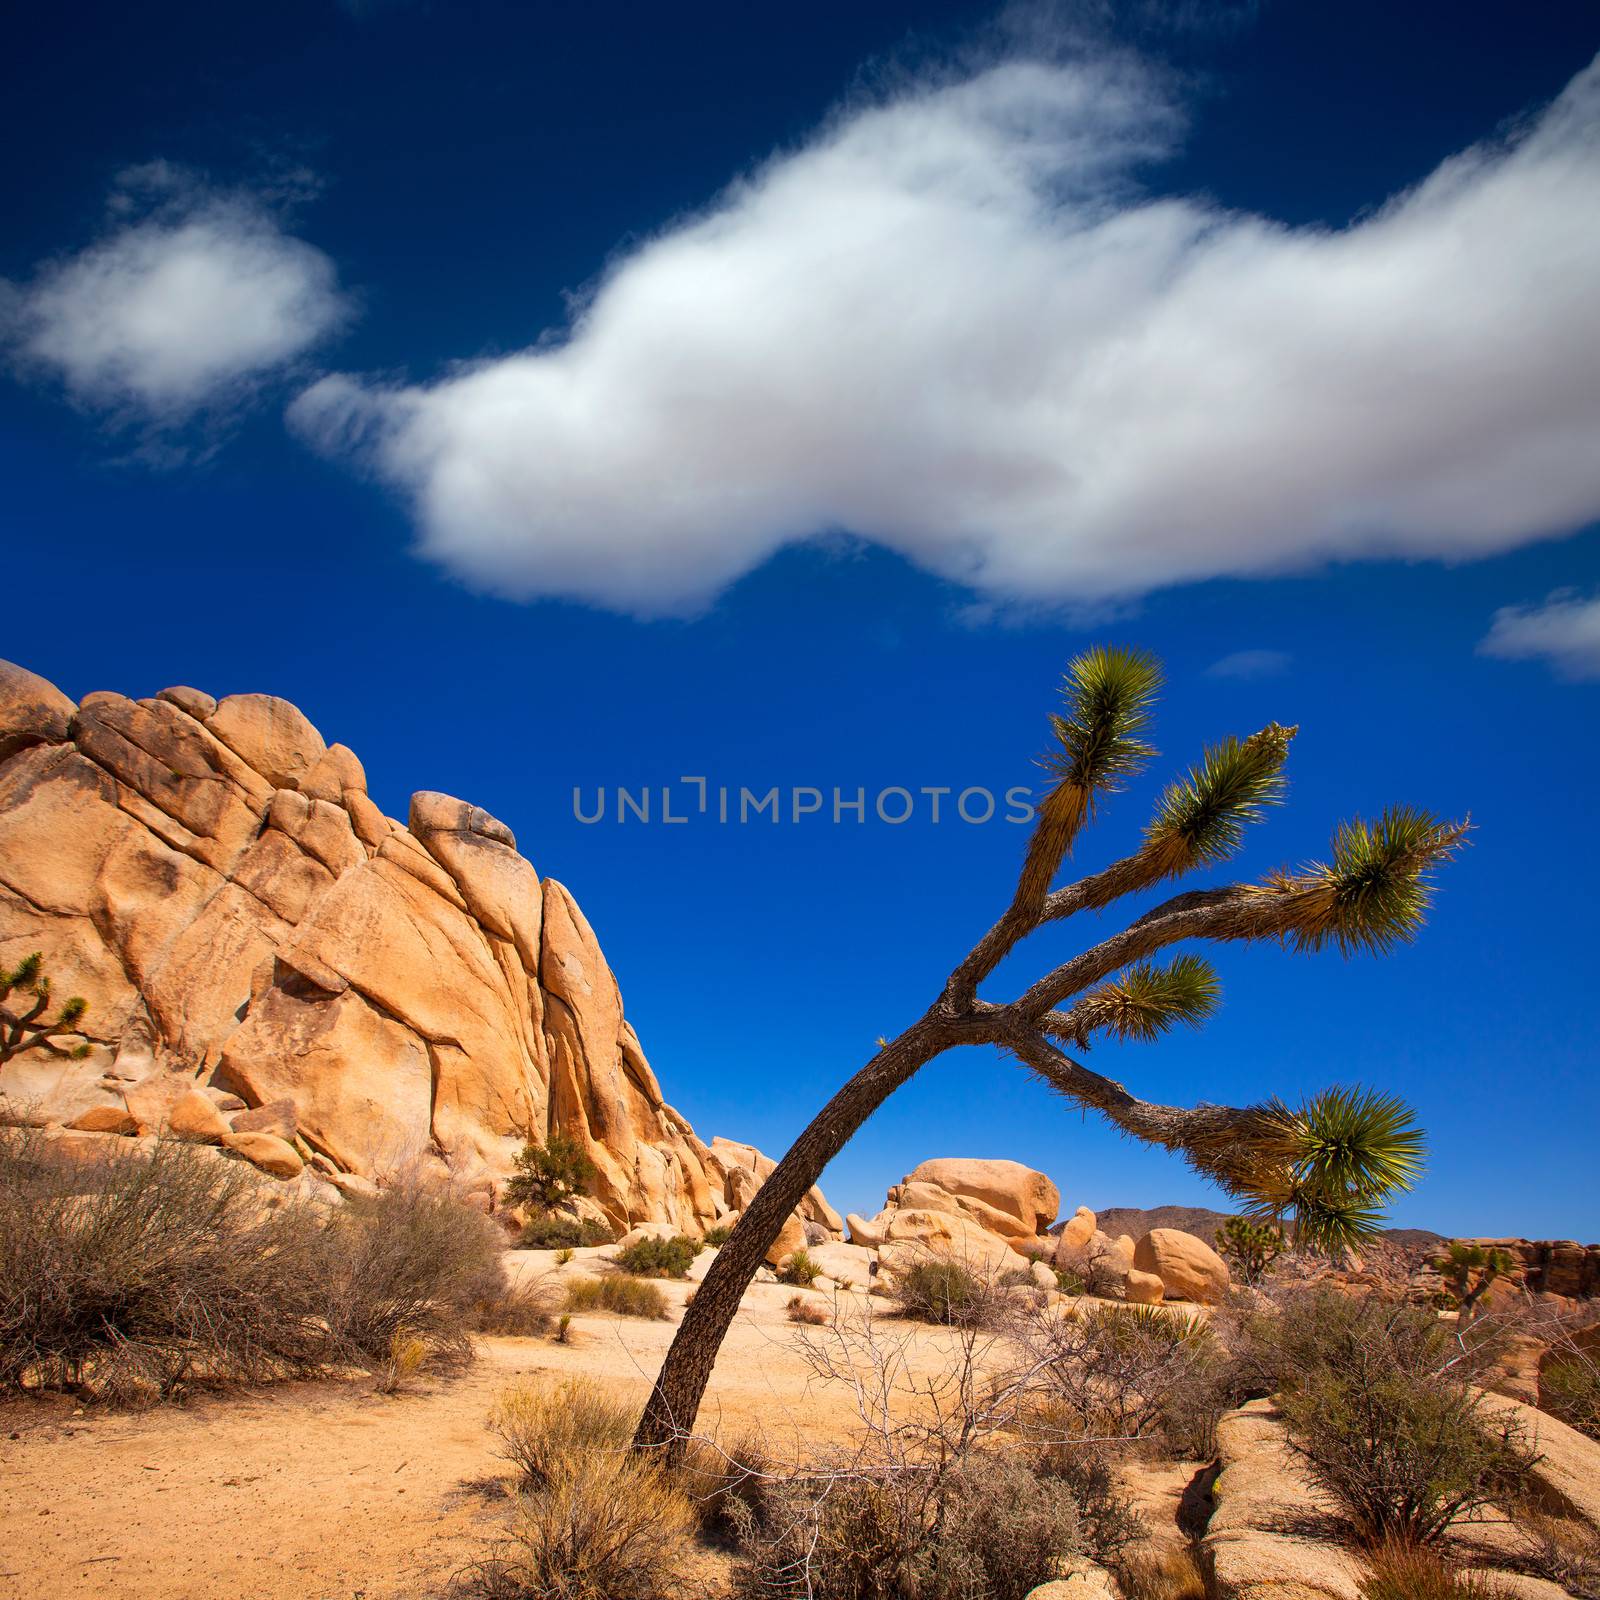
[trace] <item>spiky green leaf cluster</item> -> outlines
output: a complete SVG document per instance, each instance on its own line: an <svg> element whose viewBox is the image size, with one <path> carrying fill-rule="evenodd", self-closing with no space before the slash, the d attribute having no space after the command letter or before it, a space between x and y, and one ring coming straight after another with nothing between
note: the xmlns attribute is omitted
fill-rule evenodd
<svg viewBox="0 0 1600 1600"><path fill-rule="evenodd" d="M0 967L0 998L13 989L32 990L38 981L42 962L42 952L36 951L24 957L19 964L8 972Z"/></svg>
<svg viewBox="0 0 1600 1600"><path fill-rule="evenodd" d="M1280 902L1283 935L1299 950L1317 951L1333 943L1345 956L1359 952L1385 953L1416 937L1433 897L1428 871L1455 852L1465 834L1466 824L1440 821L1428 813L1405 805L1388 808L1375 823L1356 818L1341 824L1334 835L1331 864L1313 863L1293 874L1276 873L1260 891Z"/></svg>
<svg viewBox="0 0 1600 1600"><path fill-rule="evenodd" d="M1398 1097L1355 1087L1335 1087L1316 1095L1295 1110L1277 1101L1267 1107L1257 1144L1262 1164L1239 1187L1254 1200L1255 1217L1295 1217L1297 1242L1325 1250L1349 1248L1375 1236L1383 1222L1382 1205L1413 1186L1423 1170L1425 1142L1409 1108Z"/></svg>
<svg viewBox="0 0 1600 1600"><path fill-rule="evenodd" d="M1184 953L1162 968L1144 961L1126 969L1115 978L1091 991L1070 1013L1077 1025L1072 1035L1074 1042L1084 1044L1092 1033L1103 1032L1122 1040L1151 1041L1179 1023L1197 1027L1215 1012L1220 1002L1220 981L1214 967L1201 957Z"/></svg>
<svg viewBox="0 0 1600 1600"><path fill-rule="evenodd" d="M1155 753L1142 736L1164 676L1158 659L1148 652L1131 649L1097 646L1076 657L1068 666L1063 683L1064 712L1050 716L1058 746L1043 759L1046 767L1075 788L1089 794L1116 789Z"/></svg>
<svg viewBox="0 0 1600 1600"><path fill-rule="evenodd" d="M1201 762L1165 791L1146 830L1146 852L1159 858L1161 875L1170 876L1224 859L1240 846L1246 826L1259 819L1265 807L1280 802L1287 786L1282 771L1296 729L1273 723L1245 740L1232 737L1206 749Z"/></svg>

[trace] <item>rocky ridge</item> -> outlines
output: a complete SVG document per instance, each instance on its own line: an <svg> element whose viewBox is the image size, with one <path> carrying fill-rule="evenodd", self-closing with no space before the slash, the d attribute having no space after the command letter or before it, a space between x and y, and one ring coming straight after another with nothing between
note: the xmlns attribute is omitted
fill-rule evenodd
<svg viewBox="0 0 1600 1600"><path fill-rule="evenodd" d="M0 964L41 949L57 995L83 995L89 1008L66 1044L88 1047L81 1061L29 1050L0 1071L0 1119L56 1127L83 1141L163 1132L227 1148L280 1177L310 1173L348 1192L411 1164L444 1175L489 1210L521 1144L560 1131L579 1140L597 1170L588 1204L620 1229L650 1219L697 1232L742 1208L772 1164L752 1147L718 1139L707 1146L663 1097L594 932L570 892L519 855L512 831L481 808L439 792L416 792L405 825L378 809L355 752L325 738L295 706L264 693L214 697L182 686L142 700L99 691L76 703L34 673L0 662ZM841 1222L815 1190L791 1224L795 1236L838 1237Z"/></svg>

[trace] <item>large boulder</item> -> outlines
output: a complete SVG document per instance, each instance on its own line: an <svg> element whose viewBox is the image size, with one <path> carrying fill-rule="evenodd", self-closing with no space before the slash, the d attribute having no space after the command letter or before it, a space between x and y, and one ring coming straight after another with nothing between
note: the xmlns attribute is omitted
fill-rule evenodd
<svg viewBox="0 0 1600 1600"><path fill-rule="evenodd" d="M1196 1236L1174 1229L1157 1228L1136 1242L1133 1254L1133 1267L1160 1278L1166 1299L1217 1305L1225 1299L1231 1285L1229 1269L1218 1254Z"/></svg>
<svg viewBox="0 0 1600 1600"><path fill-rule="evenodd" d="M930 1184L953 1196L975 1200L1012 1220L1018 1228L1017 1237L1031 1237L1044 1232L1053 1224L1060 1206L1060 1192L1047 1176L1018 1162L1003 1159L937 1158L922 1162L903 1180L905 1184Z"/></svg>
<svg viewBox="0 0 1600 1600"><path fill-rule="evenodd" d="M1217 1447L1221 1471L1213 1487L1215 1507L1201 1548L1213 1572L1217 1600L1361 1600L1361 1584L1368 1571L1360 1558L1337 1542L1338 1520L1330 1503L1306 1484L1273 1404L1263 1399L1226 1415L1217 1427Z"/></svg>
<svg viewBox="0 0 1600 1600"><path fill-rule="evenodd" d="M879 1252L880 1267L891 1273L902 1272L919 1261L933 1259L953 1261L980 1276L996 1280L1010 1272L1027 1273L1030 1263L1004 1242L975 1223L955 1214L914 1208L896 1210L889 1215L885 1230L885 1242Z"/></svg>
<svg viewBox="0 0 1600 1600"><path fill-rule="evenodd" d="M217 1140L272 1139L261 1151L286 1170L297 1138L340 1173L370 1181L411 1170L451 1177L482 1204L492 1204L525 1140L564 1132L580 1142L597 1170L592 1203L618 1229L651 1219L696 1234L731 1208L724 1190L730 1165L764 1178L770 1161L715 1158L662 1096L595 935L572 896L518 853L511 831L477 806L428 790L413 797L409 827L383 815L368 795L360 759L324 737L294 705L270 695L213 696L181 686L144 700L98 691L77 704L38 676L0 662L0 962L41 950L56 991L86 997L81 1061L25 1051L0 1075L0 1118L153 1132L169 1127L175 1103L194 1091L236 1107L232 1134L196 1109L191 1119ZM814 1190L801 1219L838 1235L843 1224Z"/></svg>

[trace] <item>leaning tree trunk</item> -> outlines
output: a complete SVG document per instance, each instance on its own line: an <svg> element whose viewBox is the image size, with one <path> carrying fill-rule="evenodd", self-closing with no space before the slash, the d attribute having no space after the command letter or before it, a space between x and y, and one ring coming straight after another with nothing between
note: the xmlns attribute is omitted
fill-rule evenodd
<svg viewBox="0 0 1600 1600"><path fill-rule="evenodd" d="M745 1293L792 1211L819 1179L826 1165L891 1093L911 1078L922 1065L962 1038L963 1029L930 1013L886 1046L841 1088L807 1127L758 1190L695 1293L669 1349L635 1435L634 1447L664 1450L669 1458L680 1453L693 1425L718 1352Z"/></svg>

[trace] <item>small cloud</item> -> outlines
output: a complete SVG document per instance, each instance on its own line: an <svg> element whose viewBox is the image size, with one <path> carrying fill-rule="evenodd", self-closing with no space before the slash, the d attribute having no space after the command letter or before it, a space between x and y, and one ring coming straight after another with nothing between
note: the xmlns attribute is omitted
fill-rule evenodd
<svg viewBox="0 0 1600 1600"><path fill-rule="evenodd" d="M107 202L108 228L101 238L78 252L46 263L26 285L0 284L0 339L17 370L58 380L75 402L105 415L115 426L140 422L156 432L235 409L270 375L283 372L348 319L351 308L329 256L283 230L282 206L311 192L305 173L293 184L247 191L218 189L187 170L157 160L122 172Z"/></svg>
<svg viewBox="0 0 1600 1600"><path fill-rule="evenodd" d="M1600 594L1585 599L1573 588L1554 590L1540 606L1506 606L1495 613L1490 630L1478 646L1478 654L1512 660L1545 659L1559 677L1572 681L1600 678Z"/></svg>
<svg viewBox="0 0 1600 1600"><path fill-rule="evenodd" d="M1206 675L1215 678L1247 680L1280 675L1289 668L1292 658L1288 652L1266 649L1250 649L1233 652L1212 663L1206 670Z"/></svg>

